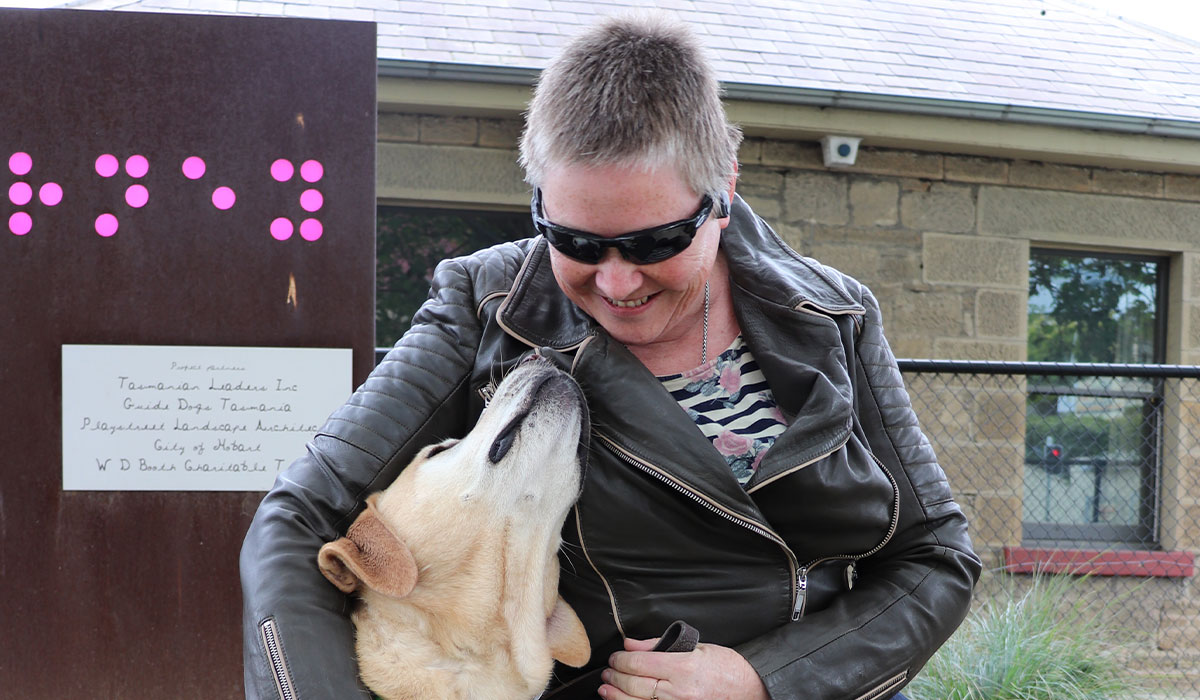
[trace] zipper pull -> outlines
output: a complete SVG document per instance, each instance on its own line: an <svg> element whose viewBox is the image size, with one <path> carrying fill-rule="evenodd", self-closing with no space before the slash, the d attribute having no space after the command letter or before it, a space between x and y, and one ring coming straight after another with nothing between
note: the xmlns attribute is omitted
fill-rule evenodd
<svg viewBox="0 0 1200 700"><path fill-rule="evenodd" d="M805 606L807 593L807 567L802 567L797 570L796 600L792 615L792 621L795 622L802 618Z"/></svg>

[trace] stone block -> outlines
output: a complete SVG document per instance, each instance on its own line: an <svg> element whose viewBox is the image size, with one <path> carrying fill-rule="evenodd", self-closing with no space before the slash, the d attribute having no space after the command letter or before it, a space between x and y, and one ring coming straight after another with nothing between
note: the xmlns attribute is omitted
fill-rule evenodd
<svg viewBox="0 0 1200 700"><path fill-rule="evenodd" d="M940 336L959 337L969 335L964 318L964 296L957 292L932 292L930 293L909 293L901 295L893 300L893 313L890 323L911 332Z"/></svg>
<svg viewBox="0 0 1200 700"><path fill-rule="evenodd" d="M898 184L893 181L877 181L854 178L850 183L850 197L851 219L854 224L863 226L892 227L898 223L899 193Z"/></svg>
<svg viewBox="0 0 1200 700"><path fill-rule="evenodd" d="M1032 161L1016 160L1009 166L1009 184L1016 186L1084 192L1090 191L1090 173L1086 168L1064 165Z"/></svg>
<svg viewBox="0 0 1200 700"><path fill-rule="evenodd" d="M848 189L845 175L819 172L793 172L785 175L784 210L783 219L789 222L809 222L826 224L845 225L849 220Z"/></svg>
<svg viewBox="0 0 1200 700"><path fill-rule="evenodd" d="M508 150L419 144L381 143L377 146L377 197L381 199L408 200L431 202L511 205L528 208L529 192L513 154Z"/></svg>
<svg viewBox="0 0 1200 700"><path fill-rule="evenodd" d="M1184 341L1188 350L1200 349L1200 304L1192 303L1188 303L1186 311L1188 322L1187 331L1184 337Z"/></svg>
<svg viewBox="0 0 1200 700"><path fill-rule="evenodd" d="M778 222L772 222L771 226L780 237L789 247L803 255L809 255L811 248L811 233L808 227L802 224L798 225L793 225L780 221Z"/></svg>
<svg viewBox="0 0 1200 700"><path fill-rule="evenodd" d="M973 516L969 523L970 532L973 543L976 547L998 547L1019 545L1022 540L1021 524L1022 508L1020 497L978 494L975 499L975 506Z"/></svg>
<svg viewBox="0 0 1200 700"><path fill-rule="evenodd" d="M934 446L938 461L947 475L952 487L957 490L967 488L978 493L1015 497L1020 497L1020 493L1014 490L1014 484L1021 485L1024 456L1024 445L989 445L984 442Z"/></svg>
<svg viewBox="0 0 1200 700"><path fill-rule="evenodd" d="M933 347L933 340L930 336L905 334L902 329L897 332L888 332L887 336L897 358L930 358L934 356Z"/></svg>
<svg viewBox="0 0 1200 700"><path fill-rule="evenodd" d="M471 117L443 116L434 115L420 115L420 142L430 144L461 145L473 145L477 143L479 127L478 120Z"/></svg>
<svg viewBox="0 0 1200 700"><path fill-rule="evenodd" d="M847 244L814 243L811 248L811 256L824 264L835 268L867 284L876 277L880 266L880 255L878 250L867 246Z"/></svg>
<svg viewBox="0 0 1200 700"><path fill-rule="evenodd" d="M924 236L923 251L924 281L933 284L960 284L1025 290L1028 282L1028 245L1026 241L974 236L929 233Z"/></svg>
<svg viewBox="0 0 1200 700"><path fill-rule="evenodd" d="M404 142L418 142L420 137L420 119L419 115L407 114L384 113L377 116L377 137L379 141Z"/></svg>
<svg viewBox="0 0 1200 700"><path fill-rule="evenodd" d="M984 235L1006 236L1086 243L1094 245L1104 242L1127 245L1132 239L1149 248L1156 242L1200 249L1200 203L1145 199L1094 194L1082 194L987 186L981 186L979 196L979 232Z"/></svg>
<svg viewBox="0 0 1200 700"><path fill-rule="evenodd" d="M782 213L782 202L780 197L767 195L739 190L738 194L743 197L754 212L774 227L773 223L781 219Z"/></svg>
<svg viewBox="0 0 1200 700"><path fill-rule="evenodd" d="M933 183L928 192L906 192L901 195L901 222L905 228L923 231L934 231L950 233L964 233L974 231L976 223L976 212L973 189L969 186L949 185L941 183Z"/></svg>
<svg viewBox="0 0 1200 700"><path fill-rule="evenodd" d="M1192 201L1200 201L1200 176L1176 174L1167 174L1164 178L1164 196L1169 199L1176 199Z"/></svg>
<svg viewBox="0 0 1200 700"><path fill-rule="evenodd" d="M1024 361L1027 356L1027 349L1025 343L1017 343L994 341L987 341L968 339L940 338L934 340L934 348L935 356L939 358L965 360L1014 361Z"/></svg>
<svg viewBox="0 0 1200 700"><path fill-rule="evenodd" d="M1004 394L985 394L978 399L976 411L972 414L973 426L972 436L980 440L995 441L1011 441L1007 447L1008 455L1017 464L1022 463L1024 458L1024 443L1026 427L1026 395Z"/></svg>
<svg viewBox="0 0 1200 700"><path fill-rule="evenodd" d="M956 445L971 432L970 416L975 407L975 393L959 382L938 381L947 375L918 373L904 376L906 388L919 421L934 447L940 453L944 447Z"/></svg>
<svg viewBox="0 0 1200 700"><path fill-rule="evenodd" d="M853 170L857 172L937 180L942 180L944 173L943 158L940 154L873 148L859 148L858 156Z"/></svg>
<svg viewBox="0 0 1200 700"><path fill-rule="evenodd" d="M738 157L738 161L742 166L762 164L763 146L764 140L759 138L748 138L743 140L739 147Z"/></svg>
<svg viewBox="0 0 1200 700"><path fill-rule="evenodd" d="M1001 337L1012 340L1024 340L1026 336L1027 313L1026 315L1027 294L1015 291L1004 291L987 289L977 291L975 306L975 334L980 337Z"/></svg>
<svg viewBox="0 0 1200 700"><path fill-rule="evenodd" d="M1178 273L1172 268L1171 274L1182 274L1183 302L1200 301L1200 253L1187 251L1180 254Z"/></svg>
<svg viewBox="0 0 1200 700"><path fill-rule="evenodd" d="M755 166L741 169L735 191L744 198L758 215L769 221L779 220L782 216L784 177L782 173L774 169Z"/></svg>
<svg viewBox="0 0 1200 700"><path fill-rule="evenodd" d="M1161 650L1194 649L1200 644L1200 607L1194 601L1170 601L1165 605L1158 629L1157 648Z"/></svg>
<svg viewBox="0 0 1200 700"><path fill-rule="evenodd" d="M509 149L514 151L517 149L523 126L519 120L505 119L480 119L478 123L478 144L483 147Z"/></svg>
<svg viewBox="0 0 1200 700"><path fill-rule="evenodd" d="M762 142L761 151L761 164L766 165L780 166L789 168L825 170L820 144L806 141L786 141L769 139Z"/></svg>
<svg viewBox="0 0 1200 700"><path fill-rule="evenodd" d="M973 183L1004 184L1008 182L1009 161L982 157L945 155L944 159L945 181L952 181Z"/></svg>
<svg viewBox="0 0 1200 700"><path fill-rule="evenodd" d="M1092 171L1092 191L1100 193L1144 197L1161 198L1164 193L1164 178L1162 174L1123 170L1114 170L1097 168Z"/></svg>
<svg viewBox="0 0 1200 700"><path fill-rule="evenodd" d="M906 285L912 290L913 286L921 282L921 261L919 253L915 249L901 248L881 255L880 265L876 279L879 283Z"/></svg>

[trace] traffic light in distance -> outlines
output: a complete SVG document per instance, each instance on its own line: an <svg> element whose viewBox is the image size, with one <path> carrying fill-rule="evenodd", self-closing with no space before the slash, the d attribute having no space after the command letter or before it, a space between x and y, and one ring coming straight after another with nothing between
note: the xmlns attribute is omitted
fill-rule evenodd
<svg viewBox="0 0 1200 700"><path fill-rule="evenodd" d="M1060 474L1065 471L1064 456L1064 451L1061 444L1053 443L1045 444L1043 459L1043 465L1048 473L1056 474Z"/></svg>

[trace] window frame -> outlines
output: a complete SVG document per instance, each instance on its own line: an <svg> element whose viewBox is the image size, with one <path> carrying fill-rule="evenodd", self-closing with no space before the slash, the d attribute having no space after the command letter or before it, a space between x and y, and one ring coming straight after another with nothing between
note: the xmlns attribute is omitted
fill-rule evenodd
<svg viewBox="0 0 1200 700"><path fill-rule="evenodd" d="M1156 377L1145 391L1130 390L1096 391L1095 396L1141 399L1143 407L1143 425L1151 424L1153 438L1143 459L1137 522L1131 525L1116 525L1105 523L1077 523L1065 524L1040 522L1027 519L1030 505L1022 492L1022 543L1028 546L1060 548L1067 547L1104 547L1141 549L1157 547L1160 541L1163 500L1163 443L1165 391L1164 380ZM1029 252L1030 263L1039 255L1105 259L1154 263L1156 267L1154 287L1155 299L1152 364L1163 364L1166 353L1170 260L1167 255L1129 254L1107 251L1031 246ZM1047 384L1026 386L1026 397L1031 396L1035 387L1041 395L1081 395L1077 392ZM1031 313L1027 300L1026 317Z"/></svg>

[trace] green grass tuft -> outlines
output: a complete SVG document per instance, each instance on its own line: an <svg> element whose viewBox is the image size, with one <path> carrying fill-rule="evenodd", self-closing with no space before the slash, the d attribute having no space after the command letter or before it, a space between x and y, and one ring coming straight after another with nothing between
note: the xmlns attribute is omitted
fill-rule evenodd
<svg viewBox="0 0 1200 700"><path fill-rule="evenodd" d="M1030 578L1008 578L1005 594L978 606L946 645L939 650L905 692L912 700L1121 700L1134 697L1137 689L1134 679L1126 671L1120 657L1119 635L1106 621L1112 600L1102 600L1097 591L1078 584L1087 577L1037 574ZM1018 579L1029 585L1023 594L1015 590Z"/></svg>

